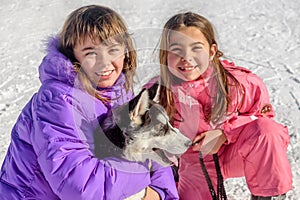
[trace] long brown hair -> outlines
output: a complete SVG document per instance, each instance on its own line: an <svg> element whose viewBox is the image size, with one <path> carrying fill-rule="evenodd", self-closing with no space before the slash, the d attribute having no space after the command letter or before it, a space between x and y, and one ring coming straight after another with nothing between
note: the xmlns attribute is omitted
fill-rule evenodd
<svg viewBox="0 0 300 200"><path fill-rule="evenodd" d="M213 27L211 23L204 17L194 13L190 12L176 14L170 18L166 23L163 30L160 42L159 51L159 55L161 75L161 82L164 87L161 88L160 95L160 101L163 106L166 110L171 119L173 119L174 115L177 111L176 111L174 98L171 90L171 86L172 74L167 67L168 45L170 32L174 30L176 31L180 31L180 29L188 27L194 27L200 30L208 41L210 47L217 44ZM223 52L218 49L212 61L212 65L216 73L216 79L217 85L216 92L214 95L214 103L211 114L207 120L216 123L222 119L228 110L228 106L231 101L229 93L230 89L229 79L231 79L236 87L240 88L240 85L236 78L228 71L224 67L221 62L219 58L223 56Z"/></svg>
<svg viewBox="0 0 300 200"><path fill-rule="evenodd" d="M125 24L120 15L111 9L103 6L93 5L84 6L75 10L70 14L65 22L60 35L60 39L59 50L64 54L72 61L74 68L78 73L81 83L88 93L103 101L107 101L107 98L103 96L93 86L78 62L75 58L73 51L73 49L77 43L84 42L84 38L90 37L93 41L98 39L102 42L108 42L112 39L126 47L124 62L123 73L125 74L126 80L125 86L126 90L133 89L133 79L136 69L136 52L132 40Z"/></svg>

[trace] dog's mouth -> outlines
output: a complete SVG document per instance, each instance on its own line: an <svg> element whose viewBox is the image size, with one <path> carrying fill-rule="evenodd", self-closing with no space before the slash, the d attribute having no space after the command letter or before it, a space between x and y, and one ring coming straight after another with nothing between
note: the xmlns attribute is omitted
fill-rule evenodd
<svg viewBox="0 0 300 200"><path fill-rule="evenodd" d="M162 161L168 165L173 165L171 164L177 163L178 159L177 161L178 158L177 155L175 155L163 149L157 148L152 148L152 149L162 160Z"/></svg>

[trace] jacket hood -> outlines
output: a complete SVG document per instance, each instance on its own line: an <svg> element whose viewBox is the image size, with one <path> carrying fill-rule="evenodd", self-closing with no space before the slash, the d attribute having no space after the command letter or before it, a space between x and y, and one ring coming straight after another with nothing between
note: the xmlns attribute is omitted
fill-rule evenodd
<svg viewBox="0 0 300 200"><path fill-rule="evenodd" d="M40 66L39 67L39 77L41 82L43 83L48 80L56 80L72 85L74 84L77 73L76 73L72 63L67 57L58 50L59 39L58 37L54 37L49 39L47 46L47 54L44 58Z"/></svg>

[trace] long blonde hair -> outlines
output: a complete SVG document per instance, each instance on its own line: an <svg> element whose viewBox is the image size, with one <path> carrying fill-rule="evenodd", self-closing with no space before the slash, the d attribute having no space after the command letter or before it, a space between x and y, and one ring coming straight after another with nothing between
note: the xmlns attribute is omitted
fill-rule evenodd
<svg viewBox="0 0 300 200"><path fill-rule="evenodd" d="M83 42L85 38L90 37L93 41L98 39L102 42L109 42L113 38L117 42L125 46L126 48L123 71L121 71L125 74L126 80L125 85L126 91L133 89L133 79L136 69L136 52L132 40L125 24L120 15L111 9L103 6L93 5L84 6L75 10L70 14L65 22L60 35L60 39L59 50L71 60L74 66L74 68L78 73L81 83L88 93L105 102L108 100L106 97L102 96L100 92L96 90L81 67L79 63L75 58L73 51L76 44Z"/></svg>
<svg viewBox="0 0 300 200"><path fill-rule="evenodd" d="M177 111L175 107L175 103L172 91L171 90L171 82L173 78L172 74L169 70L167 61L169 36L171 31L174 30L178 31L179 30L186 27L194 27L200 30L208 41L210 47L215 44L217 47L214 30L212 24L204 17L194 13L190 12L176 14L170 18L166 23L163 30L160 42L159 51L159 55L161 75L161 82L164 87L161 88L160 95L160 101L163 106L166 110L171 119L173 120L174 115ZM229 72L225 69L220 60L224 53L219 50L218 49L212 61L212 65L216 73L216 77L217 85L216 92L214 98L214 104L210 116L206 116L207 118L206 120L211 122L216 123L225 115L228 110L228 106L231 100L229 93L230 91L229 78L233 80L234 86L240 87L240 85L236 78Z"/></svg>

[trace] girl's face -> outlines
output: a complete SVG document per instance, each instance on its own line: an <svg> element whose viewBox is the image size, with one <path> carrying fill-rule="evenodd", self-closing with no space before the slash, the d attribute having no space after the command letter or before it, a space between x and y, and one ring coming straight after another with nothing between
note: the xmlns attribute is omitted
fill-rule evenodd
<svg viewBox="0 0 300 200"><path fill-rule="evenodd" d="M125 46L120 44L113 40L109 44L102 43L99 41L94 41L87 37L83 43L77 43L73 50L75 57L81 65L82 68L91 82L97 87L104 88L112 86L118 78L122 71L124 62L125 55L124 54L125 50Z"/></svg>
<svg viewBox="0 0 300 200"><path fill-rule="evenodd" d="M212 60L215 54L217 49L216 45L213 45L210 47L207 40L201 31L195 27L187 27L181 29L178 31L171 31L169 37L168 54L167 58L168 68L171 73L177 77L185 81L190 81L198 79L207 69L211 60Z"/></svg>

